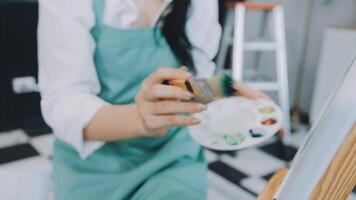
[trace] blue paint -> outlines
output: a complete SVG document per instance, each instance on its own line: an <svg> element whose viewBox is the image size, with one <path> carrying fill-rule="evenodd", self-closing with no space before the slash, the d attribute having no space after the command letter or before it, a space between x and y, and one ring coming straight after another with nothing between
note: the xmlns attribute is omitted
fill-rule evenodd
<svg viewBox="0 0 356 200"><path fill-rule="evenodd" d="M263 134L259 132L255 132L254 130L250 129L249 132L251 136L251 137L256 138L262 137L263 135Z"/></svg>

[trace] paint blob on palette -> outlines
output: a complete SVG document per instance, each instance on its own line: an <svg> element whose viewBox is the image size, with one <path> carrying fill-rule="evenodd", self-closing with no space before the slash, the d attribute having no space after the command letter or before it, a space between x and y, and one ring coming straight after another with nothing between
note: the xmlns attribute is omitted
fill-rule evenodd
<svg viewBox="0 0 356 200"><path fill-rule="evenodd" d="M272 107L270 106L266 106L261 108L258 110L261 114L270 114L274 112L276 110Z"/></svg>
<svg viewBox="0 0 356 200"><path fill-rule="evenodd" d="M245 136L241 134L234 135L228 134L226 134L222 137L224 137L226 143L233 146L236 146L240 144L244 141L245 137Z"/></svg>
<svg viewBox="0 0 356 200"><path fill-rule="evenodd" d="M283 119L281 110L276 104L271 101L263 99L253 100L242 97L232 97L215 101L209 104L207 110L201 113L195 114L195 116L201 120L201 124L189 127L191 137L198 143L210 149L223 150L236 150L254 146L261 143L270 138L281 129Z"/></svg>

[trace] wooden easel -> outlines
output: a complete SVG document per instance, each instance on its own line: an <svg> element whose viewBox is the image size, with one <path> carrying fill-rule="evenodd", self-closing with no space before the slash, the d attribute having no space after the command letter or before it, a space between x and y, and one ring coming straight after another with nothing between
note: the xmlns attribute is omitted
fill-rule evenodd
<svg viewBox="0 0 356 200"><path fill-rule="evenodd" d="M310 200L346 200L352 191L356 184L356 122L345 140L322 177L318 184L314 189L310 197ZM272 177L263 191L258 197L257 200L272 200L274 195L278 189L289 169L283 168L276 172L274 176Z"/></svg>

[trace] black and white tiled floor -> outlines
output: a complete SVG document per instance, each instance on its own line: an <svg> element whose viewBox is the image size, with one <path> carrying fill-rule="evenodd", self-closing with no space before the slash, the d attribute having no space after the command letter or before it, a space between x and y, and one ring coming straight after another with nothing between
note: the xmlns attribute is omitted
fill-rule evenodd
<svg viewBox="0 0 356 200"><path fill-rule="evenodd" d="M208 194L209 200L252 200L256 198L256 195L260 193L274 172L281 167L287 166L292 159L298 147L303 140L306 134L306 128L301 126L297 132L293 134L292 145L283 148L276 138L272 139L266 143L258 147L235 152L219 152L206 150L206 157L209 163L209 174L208 172L209 187ZM53 137L49 129L44 128L38 129L38 128L16 130L4 133L0 133L0 169L22 169L26 170L39 169L46 171L50 174L51 168L51 160ZM356 200L355 190L349 198L349 200Z"/></svg>

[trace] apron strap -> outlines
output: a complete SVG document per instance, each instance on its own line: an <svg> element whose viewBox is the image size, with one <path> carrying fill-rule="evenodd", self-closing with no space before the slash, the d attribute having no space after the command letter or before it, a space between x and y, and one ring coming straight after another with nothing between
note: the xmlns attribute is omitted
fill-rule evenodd
<svg viewBox="0 0 356 200"><path fill-rule="evenodd" d="M105 4L105 0L94 0L93 3L93 10L95 14L95 18L96 24L93 28L92 31L94 33L99 31L99 26L100 28L103 24L103 19ZM94 36L99 34L93 34Z"/></svg>

